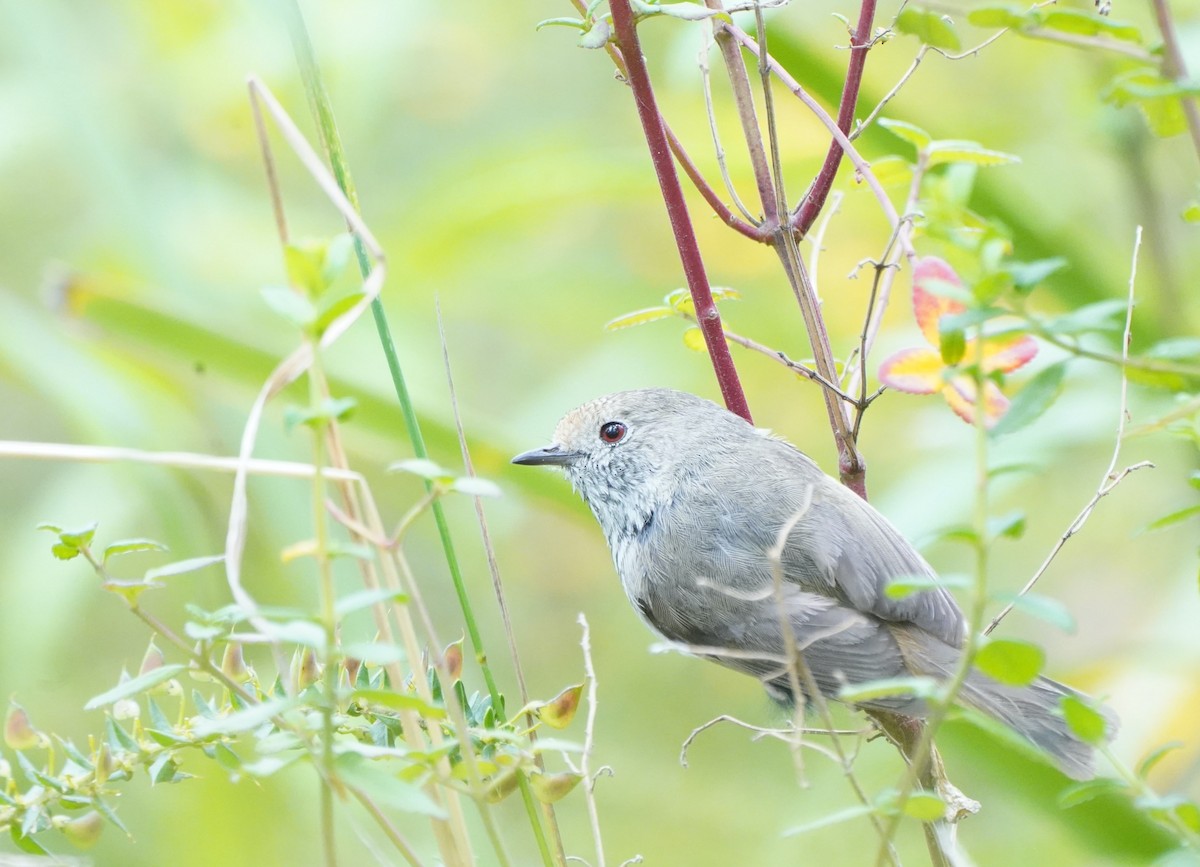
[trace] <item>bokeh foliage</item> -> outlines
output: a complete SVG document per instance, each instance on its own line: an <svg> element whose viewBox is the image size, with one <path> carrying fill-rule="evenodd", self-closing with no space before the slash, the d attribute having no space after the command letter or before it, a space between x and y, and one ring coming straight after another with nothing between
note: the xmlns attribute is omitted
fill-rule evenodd
<svg viewBox="0 0 1200 867"><path fill-rule="evenodd" d="M603 324L680 286L679 268L628 96L603 60L535 22L570 11L552 3L403 5L363 1L306 7L367 218L393 263L384 298L435 460L459 465L432 305L440 297L476 468L508 494L490 510L532 691L549 696L580 673L576 611L589 613L601 687L597 758L617 771L597 788L609 855L666 864L846 863L868 857L870 844L841 824L795 838L780 834L851 802L836 769L811 762L812 789L797 791L783 749L726 728L701 736L684 771L675 759L688 731L719 713L778 722L753 683L686 658L648 655L651 639L628 609L590 516L550 474L508 471L507 456L545 441L560 411L605 390L666 384L716 396L707 361L680 342L681 322L605 334ZM258 291L284 279L243 84L251 70L265 78L304 126L304 98L283 23L267 3L71 4L3 4L0 187L7 229L0 238L0 393L3 438L233 454L252 394L293 339ZM945 139L974 139L1022 160L978 175L969 206L1008 228L1020 260L1066 259L1028 299L1045 316L1124 296L1135 224L1145 225L1133 350L1197 331L1197 229L1179 217L1196 197L1196 154L1184 137L1155 139L1134 107L1103 100L1125 59L1008 34L976 56L952 62L931 54L886 112ZM1103 502L1083 533L1068 545L1040 589L1065 602L1079 626L1072 636L1016 614L1003 630L1046 647L1050 673L1109 698L1124 720L1116 750L1130 762L1172 739L1185 742L1153 770L1158 790L1200 794L1196 521L1138 532L1195 501L1196 432L1189 439L1154 431L1128 439L1123 460L1156 462ZM126 464L89 465L4 459L1 463L0 695L15 695L41 728L83 741L104 719L82 705L143 658L148 636L77 564L53 561L38 522L101 523L113 536L161 538L180 559L220 550L231 488L226 477ZM99 864L312 862L316 847L316 783L301 773L252 787L198 763L184 786L127 785L119 810L137 843L107 833L95 853ZM962 831L979 864L1008 864L1035 850L1046 863L1146 863L1168 842L1121 798L1105 796L1062 812L1054 799L1064 780L963 724L951 725L941 739L955 781L986 806ZM1118 374L1109 365L1073 362L1057 402L1031 426L997 441L995 459L1038 466L1004 481L998 505L1025 512L1024 535L997 548L995 583L1017 590L1095 488L1116 432ZM955 522L969 503L970 432L938 400L885 395L867 414L862 439L874 502L917 540ZM730 327L803 359L803 327L769 255L725 231L693 204L712 279L742 296L722 306ZM363 322L326 359L335 390L359 401L346 435L356 466L378 481L389 462L410 456L376 339ZM825 235L819 282L835 344L853 345L868 281L847 274L885 244L888 226L845 168L835 188L846 194ZM315 605L316 583L304 564L279 565L279 551L307 534L310 518L302 482L255 480L247 571L262 602ZM828 105L836 102L845 60L844 3L818 3L773 14L771 51ZM713 168L694 70L699 25L653 20L641 29L663 107L692 153ZM736 355L758 422L777 429L833 469L817 390L756 356ZM411 556L444 635L462 630L432 523L414 528ZM285 161L280 167L294 234L328 237L341 225L303 172ZM787 170L806 178L822 160L828 137L791 104L781 113ZM915 37L899 36L871 51L859 116L892 86L919 48ZM229 600L215 570L163 589L158 616L182 622L187 602L213 611ZM281 403L269 413L259 454L307 460L308 441L286 427ZM1164 417L1179 390L1134 384L1130 407L1134 425ZM903 293L896 294L878 355L920 341ZM391 476L373 487L396 519L420 496L420 481ZM877 789L895 778L895 753L873 744L858 766ZM472 594L489 598L482 550L472 542L462 553ZM890 132L870 129L859 142L869 159L903 152ZM561 811L567 841L586 851L583 809ZM1153 33L1149 10L1116 4L1112 16ZM1185 49L1198 46L1193 5L1176 7ZM963 568L958 550L938 543L926 552L946 572ZM446 504L463 539L474 539L468 506ZM955 16L964 46L985 38L963 11ZM485 608L488 643L500 648L499 615Z"/></svg>

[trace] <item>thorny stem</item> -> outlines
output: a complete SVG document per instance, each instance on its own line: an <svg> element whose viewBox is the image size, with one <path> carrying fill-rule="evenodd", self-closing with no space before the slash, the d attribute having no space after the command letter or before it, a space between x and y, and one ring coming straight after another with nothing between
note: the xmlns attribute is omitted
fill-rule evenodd
<svg viewBox="0 0 1200 867"><path fill-rule="evenodd" d="M842 132L849 135L861 85L867 55L873 43L872 30L877 0L862 0L858 22L852 34L849 63L840 102L837 123ZM825 204L840 165L843 153L842 147L835 139L831 143L824 162L810 189L790 222L801 236L806 235Z"/></svg>
<svg viewBox="0 0 1200 867"><path fill-rule="evenodd" d="M713 299L697 241L675 167L638 38L629 0L611 0L610 6L614 29L621 46L639 117L658 179L699 323L727 409L751 421L751 414L728 346L724 339L720 316Z"/></svg>

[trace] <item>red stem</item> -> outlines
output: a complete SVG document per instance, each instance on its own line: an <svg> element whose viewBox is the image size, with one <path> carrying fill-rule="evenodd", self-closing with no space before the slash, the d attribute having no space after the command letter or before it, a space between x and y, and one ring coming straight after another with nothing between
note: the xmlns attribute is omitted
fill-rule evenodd
<svg viewBox="0 0 1200 867"><path fill-rule="evenodd" d="M849 134L860 90L866 59L872 40L873 21L876 9L876 0L863 0L856 29L852 37L850 61L839 107L837 125L845 134ZM808 194L797 210L792 220L792 226L800 236L806 235L825 204L842 159L843 149L835 139L831 144L824 162Z"/></svg>
<svg viewBox="0 0 1200 867"><path fill-rule="evenodd" d="M770 233L743 220L733 213L724 203L704 178L671 129L664 121L664 127L671 150L680 166L702 196L708 203L718 218L723 222L749 239L766 244L770 244Z"/></svg>
<svg viewBox="0 0 1200 867"><path fill-rule="evenodd" d="M676 172L662 118L659 112L637 35L629 0L611 0L610 7L614 27L627 68L627 77L635 98L635 102L673 231L696 314L727 409L752 421L747 402L725 338L719 313L713 300L696 237L690 220L684 195Z"/></svg>

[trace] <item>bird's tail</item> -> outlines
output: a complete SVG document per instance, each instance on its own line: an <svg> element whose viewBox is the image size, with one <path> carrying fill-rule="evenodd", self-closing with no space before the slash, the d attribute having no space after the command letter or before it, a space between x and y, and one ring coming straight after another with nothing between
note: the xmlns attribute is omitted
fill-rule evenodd
<svg viewBox="0 0 1200 867"><path fill-rule="evenodd" d="M1066 775L1079 781L1095 777L1094 763L1095 751L1093 746L1081 740L1068 724L1061 709L1062 697L1073 696L1094 707L1093 702L1078 691L1045 677L1039 677L1028 686L1018 687L1004 685L978 672L971 672L960 694L961 703L999 721L1024 737L1050 756ZM1116 733L1118 721L1114 713L1106 708L1099 708L1105 720L1105 736L1109 741Z"/></svg>
<svg viewBox="0 0 1200 867"><path fill-rule="evenodd" d="M957 698L961 704L996 720L1018 733L1051 757L1064 773L1073 779L1082 780L1094 777L1095 749L1072 730L1063 715L1062 699L1067 696L1076 697L1092 708L1098 706L1090 698L1074 689L1045 677L1039 677L1031 684L1021 687L1005 685L978 671L971 671ZM920 630L893 630L909 668L914 673L942 679L952 676L962 652ZM1119 727L1116 715L1107 708L1098 708L1105 721L1105 738L1110 741Z"/></svg>

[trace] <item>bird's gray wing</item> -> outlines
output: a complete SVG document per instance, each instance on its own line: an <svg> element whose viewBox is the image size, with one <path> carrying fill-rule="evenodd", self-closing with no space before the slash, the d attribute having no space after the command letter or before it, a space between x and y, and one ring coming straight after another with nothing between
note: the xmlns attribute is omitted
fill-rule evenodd
<svg viewBox="0 0 1200 867"><path fill-rule="evenodd" d="M952 646L962 646L965 625L963 615L953 597L942 587L897 598L889 597L884 590L895 577L916 575L936 578L936 573L904 537L886 518L861 498L819 470L809 458L781 442L787 450L791 472L782 473L775 482L775 496L785 505L781 513L775 513L775 535L786 521L796 519L780 559L785 577L811 592L826 592L855 609L888 621L912 623Z"/></svg>

